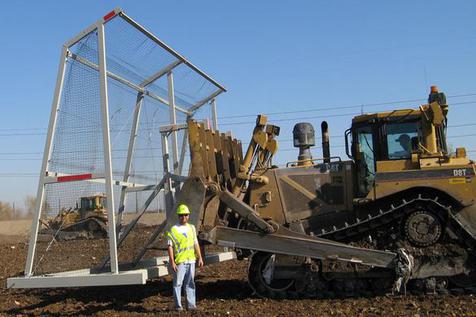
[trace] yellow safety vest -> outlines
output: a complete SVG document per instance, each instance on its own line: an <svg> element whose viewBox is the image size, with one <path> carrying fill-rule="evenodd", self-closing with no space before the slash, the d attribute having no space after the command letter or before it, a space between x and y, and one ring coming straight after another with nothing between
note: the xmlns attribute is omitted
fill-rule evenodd
<svg viewBox="0 0 476 317"><path fill-rule="evenodd" d="M185 234L181 233L177 230L175 226L167 233L167 237L173 242L174 252L174 258L176 265L186 261L192 261L196 260L196 257L194 247L196 236L196 232L194 226L190 224L186 224L188 228L187 232Z"/></svg>

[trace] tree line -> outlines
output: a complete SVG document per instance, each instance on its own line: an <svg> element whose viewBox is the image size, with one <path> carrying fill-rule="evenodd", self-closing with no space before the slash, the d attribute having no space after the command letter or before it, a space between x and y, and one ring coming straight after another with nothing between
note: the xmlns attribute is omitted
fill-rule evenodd
<svg viewBox="0 0 476 317"><path fill-rule="evenodd" d="M0 221L8 220L23 219L30 219L33 217L35 210L36 197L32 196L26 196L23 202L24 202L23 206L17 206L8 202L0 201Z"/></svg>

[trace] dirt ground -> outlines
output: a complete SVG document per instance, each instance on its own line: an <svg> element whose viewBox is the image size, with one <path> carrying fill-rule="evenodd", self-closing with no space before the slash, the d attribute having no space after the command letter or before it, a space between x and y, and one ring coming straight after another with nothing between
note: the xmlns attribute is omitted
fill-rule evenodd
<svg viewBox="0 0 476 317"><path fill-rule="evenodd" d="M106 316L151 316L160 314L167 316L306 316L476 316L476 298L472 295L433 295L362 298L323 300L277 300L261 299L252 294L246 279L247 261L231 261L208 266L198 270L196 280L199 311L178 313L173 311L171 281L169 277L152 281L145 285L113 287L25 290L6 289L6 278L23 274L27 250L27 244L24 236L0 235L0 283L2 287L0 291L0 316L74 316L83 315ZM47 242L39 243L38 259L43 257L39 265L35 268L38 273L89 267L98 262L104 253L107 241L103 240L82 240L54 243L46 253ZM121 258L125 260L130 259L151 229L143 228L139 231L134 233L121 249Z"/></svg>

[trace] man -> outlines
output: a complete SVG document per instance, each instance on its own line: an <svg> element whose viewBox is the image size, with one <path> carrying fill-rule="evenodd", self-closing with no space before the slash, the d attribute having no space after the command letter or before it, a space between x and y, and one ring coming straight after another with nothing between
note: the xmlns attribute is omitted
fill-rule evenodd
<svg viewBox="0 0 476 317"><path fill-rule="evenodd" d="M395 140L400 144L400 145L403 149L403 151L399 151L392 154L396 158L406 158L410 157L412 148L411 145L411 139L409 135L404 133L400 135L398 139Z"/></svg>
<svg viewBox="0 0 476 317"><path fill-rule="evenodd" d="M190 211L186 205L180 204L177 209L177 214L179 218L179 223L171 228L167 233L168 252L170 264L174 272L173 283L173 293L176 310L182 311L181 295L182 285L185 285L187 303L187 307L190 311L196 309L195 282L194 284L195 267L195 263L198 258L198 267L203 267L203 262L198 241L195 227L188 223L190 214Z"/></svg>

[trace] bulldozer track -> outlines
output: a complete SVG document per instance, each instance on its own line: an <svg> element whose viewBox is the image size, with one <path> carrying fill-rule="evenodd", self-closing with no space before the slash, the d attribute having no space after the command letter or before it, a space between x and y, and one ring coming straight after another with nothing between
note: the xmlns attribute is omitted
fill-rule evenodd
<svg viewBox="0 0 476 317"><path fill-rule="evenodd" d="M322 229L321 232L314 232L313 234L319 237L338 241L342 241L366 234L384 225L387 225L405 217L413 211L411 208L405 209L419 202L427 206L431 204L441 210L445 210L450 217L451 215L451 205L446 205L438 201L438 197L430 198L424 198L420 193L418 196L409 200L401 199L401 203L397 205L391 204L385 212L382 207L372 214L368 214L367 218L363 219L356 218L354 223L351 224L345 223L344 226L338 228L334 225L332 229Z"/></svg>
<svg viewBox="0 0 476 317"><path fill-rule="evenodd" d="M462 287L448 287L448 278L426 279L412 280L406 290L401 292L392 292L392 286L394 281L393 277L383 277L379 278L356 274L349 273L346 278L339 278L327 280L315 274L308 274L303 278L295 280L281 280L273 283L275 285L269 285L264 280L261 270L263 261L268 254L261 252L255 252L250 260L248 274L248 282L255 295L262 298L289 299L301 298L334 299L358 297L387 296L398 298L402 295L440 294L445 295L461 295L476 294L476 286ZM431 287L425 286L429 284L434 285Z"/></svg>
<svg viewBox="0 0 476 317"><path fill-rule="evenodd" d="M452 206L436 196L430 197L425 197L420 193L409 199L400 198L400 203L393 203L387 204L387 208L383 208L384 202L380 205L376 212L371 213L364 219L356 218L352 224L345 223L339 227L335 226L327 229L322 229L318 232L310 232L313 236L341 242L353 242L362 237L370 235L376 230L383 227L390 228L392 223L397 223L419 208L428 208L438 216L447 218L446 226L458 233L458 244L467 245L463 238L463 230L452 216ZM292 281L283 281L283 287L268 287L264 281L260 270L262 259L261 252L255 252L252 257L249 269L249 283L254 292L259 296L277 298L295 298L299 297L322 298L335 298L386 295L390 292L393 278L381 279L369 278L365 276L327 281L322 281L324 290L317 290L312 287L305 291L306 286L297 291L295 286L287 287ZM444 287L435 287L431 289L423 287L413 287L408 293L413 294L419 294L423 293L434 294L452 294L456 295L476 293L476 283L467 287L451 287L449 281L451 277L441 277L430 281ZM414 284L425 284L425 279L413 280ZM386 285L388 286L379 288L376 284ZM474 252L467 248L468 252ZM311 281L313 277L308 277Z"/></svg>

